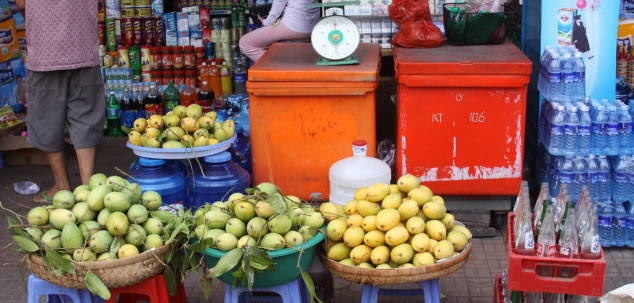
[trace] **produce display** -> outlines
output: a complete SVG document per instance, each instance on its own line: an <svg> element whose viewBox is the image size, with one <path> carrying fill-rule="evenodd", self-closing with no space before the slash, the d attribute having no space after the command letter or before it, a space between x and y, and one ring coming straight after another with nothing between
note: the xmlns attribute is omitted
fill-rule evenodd
<svg viewBox="0 0 634 303"><path fill-rule="evenodd" d="M429 188L420 184L421 180L412 175L403 175L396 184L374 184L365 188L359 188L354 195L355 200L349 201L345 206L332 203L325 203L320 206L320 211L328 221L326 233L330 242L327 246L327 257L345 265L379 269L404 268L430 265L459 254L468 244L472 236L469 230L462 225L456 224L452 214L447 213L442 197L433 194Z"/></svg>
<svg viewBox="0 0 634 303"><path fill-rule="evenodd" d="M129 131L128 136L129 142L134 145L155 148L177 149L181 148L202 147L219 143L227 140L233 136L235 132L235 124L233 120L228 120L221 122L217 121L217 113L212 111L202 114L202 107L197 104L192 104L187 107L179 105L165 115L152 115L147 119L143 118L139 118L134 121L133 128Z"/></svg>

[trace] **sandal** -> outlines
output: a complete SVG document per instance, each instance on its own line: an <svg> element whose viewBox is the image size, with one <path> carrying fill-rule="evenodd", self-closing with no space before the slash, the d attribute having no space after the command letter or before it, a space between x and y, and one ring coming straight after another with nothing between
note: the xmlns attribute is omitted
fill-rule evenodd
<svg viewBox="0 0 634 303"><path fill-rule="evenodd" d="M52 200L47 194L48 190L44 191L39 195L37 195L33 197L33 201L37 203L44 203L51 202Z"/></svg>

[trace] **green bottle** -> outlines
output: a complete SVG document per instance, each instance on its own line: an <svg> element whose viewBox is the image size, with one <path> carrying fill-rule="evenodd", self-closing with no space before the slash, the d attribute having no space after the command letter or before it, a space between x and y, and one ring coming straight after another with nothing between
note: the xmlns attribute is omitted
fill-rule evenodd
<svg viewBox="0 0 634 303"><path fill-rule="evenodd" d="M163 95L163 106L164 114L166 114L171 111L177 106L180 105L180 93L178 89L174 86L173 81L169 81L167 88L164 90Z"/></svg>
<svg viewBox="0 0 634 303"><path fill-rule="evenodd" d="M535 228L535 239L537 239L539 235L540 230L543 222L545 219L547 212L548 208L551 207L552 204L550 200L548 199L549 200L544 200L544 202L541 215L540 216L540 221L539 219L538 224Z"/></svg>
<svg viewBox="0 0 634 303"><path fill-rule="evenodd" d="M572 201L568 201L566 204L566 208L563 215L561 222L559 226L558 236L560 236L564 226L567 220L568 214L571 209L574 211L574 206Z"/></svg>
<svg viewBox="0 0 634 303"><path fill-rule="evenodd" d="M123 132L121 130L121 114L120 105L116 98L114 92L111 92L106 109L107 113L106 119L107 121L107 131L108 135L113 136L122 136Z"/></svg>

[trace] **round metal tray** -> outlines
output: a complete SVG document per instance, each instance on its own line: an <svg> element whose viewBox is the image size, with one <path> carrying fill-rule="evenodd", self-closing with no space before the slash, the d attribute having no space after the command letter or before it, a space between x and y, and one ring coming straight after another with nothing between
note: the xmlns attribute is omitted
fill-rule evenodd
<svg viewBox="0 0 634 303"><path fill-rule="evenodd" d="M231 145L237 138L237 134L234 134L232 137L225 141L212 145L201 147L189 148L171 149L144 147L131 144L129 141L125 144L128 148L132 149L135 155L142 157L157 159L183 159L204 157L220 153L229 149Z"/></svg>

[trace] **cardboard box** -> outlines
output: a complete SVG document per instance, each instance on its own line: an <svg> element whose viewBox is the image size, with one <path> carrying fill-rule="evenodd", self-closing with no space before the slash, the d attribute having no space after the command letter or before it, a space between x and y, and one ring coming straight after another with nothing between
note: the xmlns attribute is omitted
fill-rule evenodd
<svg viewBox="0 0 634 303"><path fill-rule="evenodd" d="M181 32L184 31L189 31L189 20L188 13L177 13L176 15L177 27L177 31Z"/></svg>
<svg viewBox="0 0 634 303"><path fill-rule="evenodd" d="M189 13L188 16L188 21L189 31L199 31L201 30L200 17L199 13L195 12L197 13Z"/></svg>
<svg viewBox="0 0 634 303"><path fill-rule="evenodd" d="M27 141L27 137L19 135L24 128L24 124L23 126L11 132L4 135L0 135L0 151L6 151L6 165L44 165L48 164L45 152L32 147Z"/></svg>

